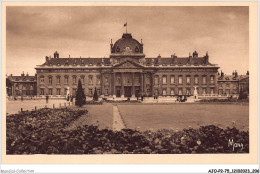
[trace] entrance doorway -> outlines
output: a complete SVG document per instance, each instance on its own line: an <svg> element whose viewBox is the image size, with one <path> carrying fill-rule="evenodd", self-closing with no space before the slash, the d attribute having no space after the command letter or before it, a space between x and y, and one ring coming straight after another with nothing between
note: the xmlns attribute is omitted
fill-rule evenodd
<svg viewBox="0 0 260 174"><path fill-rule="evenodd" d="M120 90L118 88L116 91L116 97L121 97L120 92Z"/></svg>
<svg viewBox="0 0 260 174"><path fill-rule="evenodd" d="M124 87L125 89L125 97L131 97L132 96L131 91L131 87Z"/></svg>

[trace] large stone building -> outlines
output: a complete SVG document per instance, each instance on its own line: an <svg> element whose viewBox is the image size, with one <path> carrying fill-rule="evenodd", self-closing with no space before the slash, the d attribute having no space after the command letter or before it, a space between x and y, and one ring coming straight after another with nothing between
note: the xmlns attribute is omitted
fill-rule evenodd
<svg viewBox="0 0 260 174"><path fill-rule="evenodd" d="M139 95L152 96L157 95L162 96L193 95L196 86L198 95L209 94L213 95L218 94L217 80L218 66L209 62L209 57L208 52L201 58L195 50L189 57L178 57L174 54L168 57L162 57L160 56L153 58L146 57L143 50L143 43L134 39L130 33L124 33L120 39L113 44L111 39L110 49L111 51L109 58L60 58L58 52L55 52L53 58L47 56L44 64L36 66L37 74L37 95L39 96L48 94L54 96L63 96L67 94L69 89L70 94L75 95L77 87L78 79L80 79L83 85L84 91L87 96L92 96L96 87L99 96L106 97L133 97Z"/></svg>
<svg viewBox="0 0 260 174"><path fill-rule="evenodd" d="M221 72L218 78L218 94L221 95L229 95L227 96L234 95L238 95L240 91L243 91L248 93L249 95L249 72L246 73L246 75L238 75L237 71L235 71L231 74L233 75L225 75L223 74L225 73Z"/></svg>
<svg viewBox="0 0 260 174"><path fill-rule="evenodd" d="M28 72L26 75L23 73L22 72L21 76L13 76L12 74L6 78L6 88L7 96L13 96L17 97L22 96L34 96L37 94L36 89L37 91L36 75L34 76L29 76Z"/></svg>

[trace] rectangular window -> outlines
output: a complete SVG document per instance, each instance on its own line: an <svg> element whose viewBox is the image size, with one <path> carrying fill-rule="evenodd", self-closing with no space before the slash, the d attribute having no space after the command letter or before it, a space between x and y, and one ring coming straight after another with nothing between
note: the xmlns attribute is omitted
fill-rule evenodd
<svg viewBox="0 0 260 174"><path fill-rule="evenodd" d="M94 84L93 83L93 77L91 76L89 76L88 83L90 85Z"/></svg>
<svg viewBox="0 0 260 174"><path fill-rule="evenodd" d="M49 77L49 85L52 85L52 77Z"/></svg>
<svg viewBox="0 0 260 174"><path fill-rule="evenodd" d="M57 88L56 95L61 95L60 92L60 88Z"/></svg>
<svg viewBox="0 0 260 174"><path fill-rule="evenodd" d="M69 78L70 77L66 76L65 75L64 84L68 84L69 80Z"/></svg>
<svg viewBox="0 0 260 174"><path fill-rule="evenodd" d="M108 95L108 89L105 89L105 95Z"/></svg>
<svg viewBox="0 0 260 174"><path fill-rule="evenodd" d="M165 89L163 89L163 94L164 96L167 95L167 90Z"/></svg>
<svg viewBox="0 0 260 174"><path fill-rule="evenodd" d="M99 96L101 94L100 89L97 89L97 95Z"/></svg>
<svg viewBox="0 0 260 174"><path fill-rule="evenodd" d="M155 84L158 85L159 83L159 77L157 76L155 76Z"/></svg>
<svg viewBox="0 0 260 174"><path fill-rule="evenodd" d="M170 81L171 84L174 84L175 82L175 77L173 76L171 76Z"/></svg>
<svg viewBox="0 0 260 174"><path fill-rule="evenodd" d="M77 80L76 76L73 76L73 84L77 84Z"/></svg>
<svg viewBox="0 0 260 174"><path fill-rule="evenodd" d="M178 95L182 95L183 94L182 90L183 92L182 88L179 88L178 91Z"/></svg>
<svg viewBox="0 0 260 174"><path fill-rule="evenodd" d="M187 88L186 91L186 95L191 95L191 91L190 88Z"/></svg>
<svg viewBox="0 0 260 174"><path fill-rule="evenodd" d="M42 87L40 90L40 95L44 95L44 89Z"/></svg>
<svg viewBox="0 0 260 174"><path fill-rule="evenodd" d="M52 91L53 91L51 87L48 91L48 95L53 95Z"/></svg>
<svg viewBox="0 0 260 174"><path fill-rule="evenodd" d="M101 77L99 76L95 77L97 78L96 84L99 85L101 84Z"/></svg>
<svg viewBox="0 0 260 174"><path fill-rule="evenodd" d="M213 84L214 84L214 76L210 76L210 83Z"/></svg>
<svg viewBox="0 0 260 174"><path fill-rule="evenodd" d="M175 95L174 89L172 88L171 87L170 93L171 95Z"/></svg>
<svg viewBox="0 0 260 174"><path fill-rule="evenodd" d="M76 94L76 90L78 89L74 88L73 87L72 94L73 95L75 96Z"/></svg>
<svg viewBox="0 0 260 174"><path fill-rule="evenodd" d="M230 93L230 89L226 89L226 94L229 95Z"/></svg>
<svg viewBox="0 0 260 174"><path fill-rule="evenodd" d="M91 87L89 90L89 96L92 96L93 94Z"/></svg>
<svg viewBox="0 0 260 174"><path fill-rule="evenodd" d="M206 93L206 88L202 88L202 94L205 95Z"/></svg>
<svg viewBox="0 0 260 174"><path fill-rule="evenodd" d="M159 93L158 89L155 89L155 95L159 95Z"/></svg>
<svg viewBox="0 0 260 174"><path fill-rule="evenodd" d="M85 76L81 76L81 83L84 84L85 84Z"/></svg>
<svg viewBox="0 0 260 174"><path fill-rule="evenodd" d="M186 83L189 84L190 84L191 80L191 78L192 77L188 76L186 78Z"/></svg>
<svg viewBox="0 0 260 174"><path fill-rule="evenodd" d="M57 79L57 84L60 84L60 76L58 76Z"/></svg>
<svg viewBox="0 0 260 174"><path fill-rule="evenodd" d="M210 88L210 94L212 94L213 96L214 92L214 88Z"/></svg>
<svg viewBox="0 0 260 174"><path fill-rule="evenodd" d="M223 94L223 90L221 89L219 89L219 95L222 95Z"/></svg>
<svg viewBox="0 0 260 174"><path fill-rule="evenodd" d="M206 80L206 76L203 76L202 83L203 84L205 85L207 81Z"/></svg>
<svg viewBox="0 0 260 174"><path fill-rule="evenodd" d="M40 84L44 84L44 77L40 77Z"/></svg>
<svg viewBox="0 0 260 174"><path fill-rule="evenodd" d="M183 79L182 76L179 76L178 81L179 84L182 84L183 83Z"/></svg>
<svg viewBox="0 0 260 174"><path fill-rule="evenodd" d="M163 76L163 84L167 84L167 76Z"/></svg>
<svg viewBox="0 0 260 174"><path fill-rule="evenodd" d="M199 76L195 76L194 81L195 84L198 84L198 80L199 82L198 77Z"/></svg>
<svg viewBox="0 0 260 174"><path fill-rule="evenodd" d="M67 88L64 88L64 95L67 95L67 90L68 92Z"/></svg>

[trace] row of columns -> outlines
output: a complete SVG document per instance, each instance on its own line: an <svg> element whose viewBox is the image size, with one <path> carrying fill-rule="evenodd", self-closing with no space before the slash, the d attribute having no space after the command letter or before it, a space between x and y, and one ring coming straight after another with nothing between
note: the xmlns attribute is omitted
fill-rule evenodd
<svg viewBox="0 0 260 174"><path fill-rule="evenodd" d="M113 96L116 95L116 72L114 72L110 74L110 91ZM146 79L145 77L146 73L140 72L140 84L141 92L143 93L147 91L146 83ZM124 89L124 72L119 72L121 75L121 96L123 96L125 92ZM132 86L131 91L133 97L135 94L135 76L136 72L132 72ZM154 80L153 73L150 73L150 77L151 81L150 80L151 90L152 95L153 93L153 85L152 85ZM104 86L105 84L100 85L102 86L101 89L101 90L104 95ZM104 73L101 74L102 83L104 82Z"/></svg>

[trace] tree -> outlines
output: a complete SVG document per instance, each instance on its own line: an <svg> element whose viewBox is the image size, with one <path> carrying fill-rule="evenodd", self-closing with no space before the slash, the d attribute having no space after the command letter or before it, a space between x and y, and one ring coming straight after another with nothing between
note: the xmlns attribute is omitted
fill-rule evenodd
<svg viewBox="0 0 260 174"><path fill-rule="evenodd" d="M81 82L79 78L78 85L76 93L75 105L81 107L85 104L86 104L86 98L82 87L82 83Z"/></svg>
<svg viewBox="0 0 260 174"><path fill-rule="evenodd" d="M93 99L94 101L98 101L98 97L96 88L95 86L94 96L93 94Z"/></svg>
<svg viewBox="0 0 260 174"><path fill-rule="evenodd" d="M246 90L240 90L239 94L239 98L237 99L241 100L246 99L248 98L248 94Z"/></svg>

